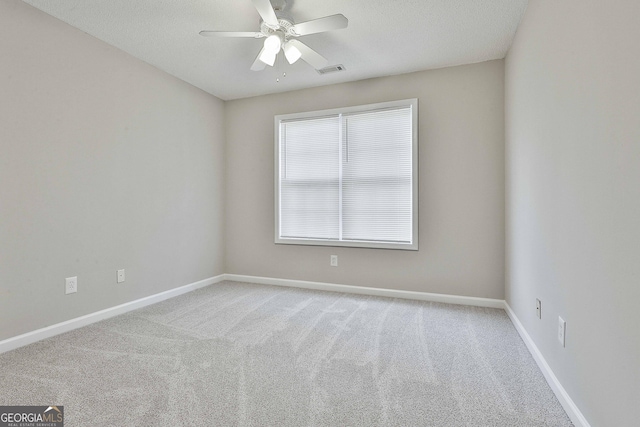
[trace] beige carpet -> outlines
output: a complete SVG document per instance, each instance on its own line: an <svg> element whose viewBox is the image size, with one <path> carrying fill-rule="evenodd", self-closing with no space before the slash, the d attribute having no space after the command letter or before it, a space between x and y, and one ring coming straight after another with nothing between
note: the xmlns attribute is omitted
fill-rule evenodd
<svg viewBox="0 0 640 427"><path fill-rule="evenodd" d="M504 311L492 309L314 291L230 282L222 283L0 355L0 405L64 405L66 426L533 426L572 426Z"/></svg>

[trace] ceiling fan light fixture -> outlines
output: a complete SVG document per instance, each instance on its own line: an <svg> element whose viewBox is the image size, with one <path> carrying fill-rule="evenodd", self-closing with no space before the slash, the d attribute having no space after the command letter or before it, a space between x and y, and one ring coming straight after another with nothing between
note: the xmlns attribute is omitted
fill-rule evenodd
<svg viewBox="0 0 640 427"><path fill-rule="evenodd" d="M285 56L286 58L290 65L291 64L295 63L302 55L302 54L298 48L289 43L285 43L284 48Z"/></svg>
<svg viewBox="0 0 640 427"><path fill-rule="evenodd" d="M263 50L259 57L259 60L266 64L270 66L273 66L275 62L277 54L277 50L275 54L271 52L266 49L263 49Z"/></svg>
<svg viewBox="0 0 640 427"><path fill-rule="evenodd" d="M276 34L273 34L265 39L264 46L264 51L270 55L277 55L280 49L282 42L282 40L280 36Z"/></svg>

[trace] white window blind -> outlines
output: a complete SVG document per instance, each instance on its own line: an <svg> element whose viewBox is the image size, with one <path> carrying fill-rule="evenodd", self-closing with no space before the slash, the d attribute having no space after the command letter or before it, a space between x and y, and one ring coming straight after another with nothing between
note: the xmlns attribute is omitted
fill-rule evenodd
<svg viewBox="0 0 640 427"><path fill-rule="evenodd" d="M280 189L281 199L281 236L285 238L320 239L339 239L339 146L336 142L339 138L339 117L328 117L315 119L285 123L281 124L281 185Z"/></svg>
<svg viewBox="0 0 640 427"><path fill-rule="evenodd" d="M412 249L417 249L417 151L416 118L417 99L350 108L276 117L276 243L284 243Z"/></svg>

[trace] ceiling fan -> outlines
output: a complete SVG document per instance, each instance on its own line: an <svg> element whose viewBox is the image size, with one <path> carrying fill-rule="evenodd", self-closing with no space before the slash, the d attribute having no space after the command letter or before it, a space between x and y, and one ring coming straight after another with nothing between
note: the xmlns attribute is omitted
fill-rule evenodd
<svg viewBox="0 0 640 427"><path fill-rule="evenodd" d="M349 20L341 14L337 14L296 24L288 13L284 10L286 6L286 0L251 0L262 19L259 32L201 31L199 34L203 36L265 39L263 47L251 67L252 71L261 71L268 65L273 67L278 53L282 49L288 62L292 64L300 59L306 62L317 70L327 66L328 60L305 44L296 39L299 37L339 29L346 28Z"/></svg>

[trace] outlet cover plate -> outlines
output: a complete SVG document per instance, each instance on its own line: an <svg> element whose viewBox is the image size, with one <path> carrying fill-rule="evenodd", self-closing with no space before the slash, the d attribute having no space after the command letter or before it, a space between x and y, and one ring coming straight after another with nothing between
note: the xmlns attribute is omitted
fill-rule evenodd
<svg viewBox="0 0 640 427"><path fill-rule="evenodd" d="M563 347L565 347L566 324L566 322L562 317L558 317L558 340Z"/></svg>
<svg viewBox="0 0 640 427"><path fill-rule="evenodd" d="M536 315L540 320L541 318L541 301L538 299L536 299Z"/></svg>
<svg viewBox="0 0 640 427"><path fill-rule="evenodd" d="M125 281L125 270L123 269L119 270L117 270L117 283L121 283Z"/></svg>
<svg viewBox="0 0 640 427"><path fill-rule="evenodd" d="M338 265L338 256L336 255L331 255L330 258L330 265L333 267L337 267Z"/></svg>
<svg viewBox="0 0 640 427"><path fill-rule="evenodd" d="M73 276L75 277L66 278L65 281L65 294L77 293L77 276Z"/></svg>

